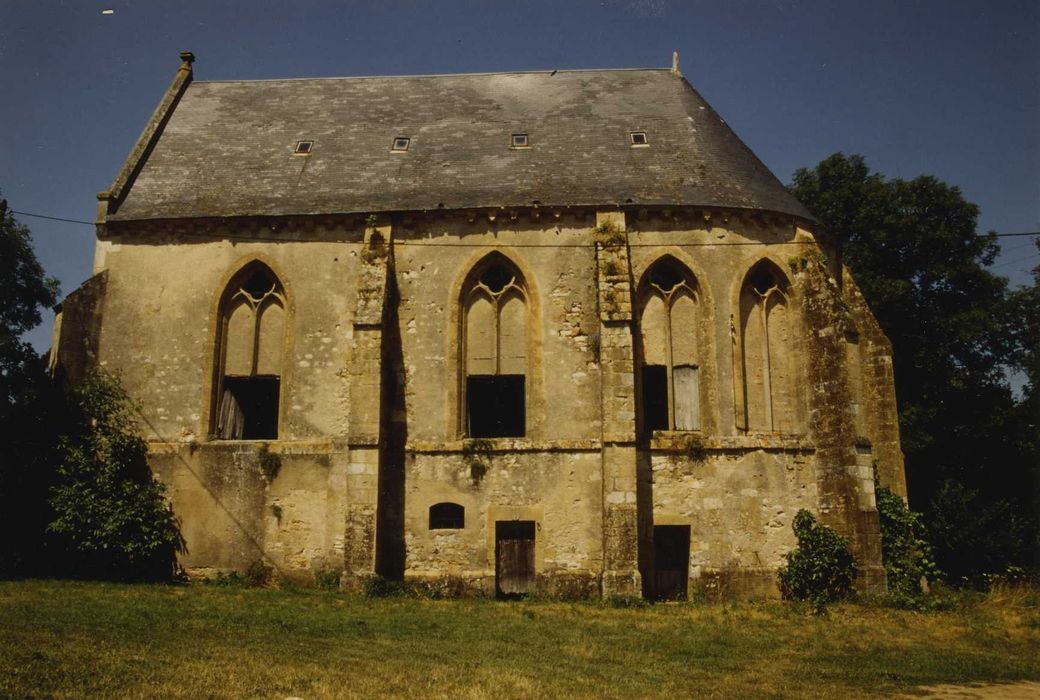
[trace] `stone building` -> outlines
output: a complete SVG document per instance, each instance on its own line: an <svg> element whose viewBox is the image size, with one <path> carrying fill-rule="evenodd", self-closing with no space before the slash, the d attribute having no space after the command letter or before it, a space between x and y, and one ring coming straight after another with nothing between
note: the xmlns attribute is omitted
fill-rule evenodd
<svg viewBox="0 0 1040 700"><path fill-rule="evenodd" d="M905 494L889 345L826 233L680 74L676 62L671 69L240 81L193 81L193 55L183 54L180 68L110 189L99 194L94 276L64 301L56 322L55 361L73 382L95 364L118 372L140 409L155 474L167 485L188 546L182 562L189 572L242 569L261 559L291 578L341 570L345 586L376 573L484 592L682 597L695 590L775 595L775 571L794 542L790 523L798 509L810 509L852 541L863 588L884 586L872 477Z"/></svg>

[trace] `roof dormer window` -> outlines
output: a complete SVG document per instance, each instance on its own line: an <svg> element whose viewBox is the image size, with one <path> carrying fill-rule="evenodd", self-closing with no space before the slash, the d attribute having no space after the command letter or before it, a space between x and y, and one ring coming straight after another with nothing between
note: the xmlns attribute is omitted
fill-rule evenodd
<svg viewBox="0 0 1040 700"><path fill-rule="evenodd" d="M647 146L649 145L646 132L642 131L630 132L630 142L631 146L636 147Z"/></svg>
<svg viewBox="0 0 1040 700"><path fill-rule="evenodd" d="M408 151L410 144L410 137L398 136L392 141L391 152L400 153Z"/></svg>
<svg viewBox="0 0 1040 700"><path fill-rule="evenodd" d="M528 133L514 133L511 137L511 148L530 148L530 143Z"/></svg>
<svg viewBox="0 0 1040 700"><path fill-rule="evenodd" d="M293 153L296 155L309 155L312 150L314 142L313 140L301 140L296 142Z"/></svg>

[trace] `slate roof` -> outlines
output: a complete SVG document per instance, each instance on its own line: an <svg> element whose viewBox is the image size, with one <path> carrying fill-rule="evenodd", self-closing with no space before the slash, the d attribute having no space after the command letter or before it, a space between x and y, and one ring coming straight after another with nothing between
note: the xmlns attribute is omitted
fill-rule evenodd
<svg viewBox="0 0 1040 700"><path fill-rule="evenodd" d="M190 82L186 89L109 221L191 217L316 214L511 206L642 205L689 205L756 209L813 218L685 80L669 70L641 69L421 76ZM530 149L510 149L512 133L529 133ZM294 144L302 138L315 141L310 156L293 155ZM411 137L407 153L390 153L393 138ZM632 148L629 135L645 130L649 146Z"/></svg>

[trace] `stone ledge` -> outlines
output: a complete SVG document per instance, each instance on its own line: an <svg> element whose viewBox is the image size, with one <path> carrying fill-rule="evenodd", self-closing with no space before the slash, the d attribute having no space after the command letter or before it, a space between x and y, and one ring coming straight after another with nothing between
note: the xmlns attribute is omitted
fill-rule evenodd
<svg viewBox="0 0 1040 700"><path fill-rule="evenodd" d="M650 443L650 450L656 452L668 452L687 451L691 446L691 441L696 448L709 452L738 452L759 450L812 453L816 451L816 447L806 436L787 434L754 434L739 436L712 436L704 435L699 431L655 431Z"/></svg>
<svg viewBox="0 0 1040 700"><path fill-rule="evenodd" d="M602 448L602 441L595 439L537 440L522 438L488 438L484 439L470 439L447 441L408 441L405 446L406 451L419 454L460 453L469 454L515 452L551 452L564 451L597 452Z"/></svg>
<svg viewBox="0 0 1040 700"><path fill-rule="evenodd" d="M272 453L289 455L294 454L323 454L346 453L347 444L341 440L325 439L316 440L212 440L204 442L181 442L153 441L148 443L148 451L149 455L173 454L181 451L198 452L252 452L265 445Z"/></svg>

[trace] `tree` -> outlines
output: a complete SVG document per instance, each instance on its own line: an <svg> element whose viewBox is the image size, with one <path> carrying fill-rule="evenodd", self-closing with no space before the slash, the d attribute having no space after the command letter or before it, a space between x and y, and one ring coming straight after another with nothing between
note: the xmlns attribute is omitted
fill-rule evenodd
<svg viewBox="0 0 1040 700"><path fill-rule="evenodd" d="M15 220L4 200L0 199L0 433L3 437L0 447L0 577L39 573L44 531L49 518L46 495L51 482L54 451L56 444L53 418L60 412L61 398L49 382L44 361L21 336L41 322L41 309L54 306L58 290L58 281L45 276L33 250L30 230Z"/></svg>
<svg viewBox="0 0 1040 700"><path fill-rule="evenodd" d="M51 491L51 503L55 516L48 529L61 538L69 555L68 570L78 576L132 580L168 580L176 571L176 553L185 549L178 523L166 498L164 486L154 479L147 463L147 443L139 436L134 406L115 378L101 372L93 372L74 392L80 420L76 431L61 439L62 460L57 469L58 479Z"/></svg>
<svg viewBox="0 0 1040 700"><path fill-rule="evenodd" d="M995 233L977 234L978 207L964 199L959 189L925 175L912 180L888 179L870 171L862 156L836 153L812 169L797 170L791 190L811 210L842 247L845 260L881 326L892 341L899 415L911 505L932 522L945 501L936 499L949 481L978 494L977 506L1007 513L1027 509L1032 478L1030 440L1007 378L1007 369L1017 361L1021 339L1013 330L1015 311L1005 279L986 270L999 251ZM943 570L967 569L977 575L995 564L993 558L972 563L942 561L941 556L958 557L968 554L938 550L936 554ZM1022 541L995 558L1018 564L1027 553Z"/></svg>
<svg viewBox="0 0 1040 700"><path fill-rule="evenodd" d="M0 199L0 290L0 422L7 418L36 386L34 382L37 375L36 354L29 345L21 340L21 336L41 322L41 308L54 306L58 291L58 281L44 276L43 270L33 250L30 230L14 219L5 200Z"/></svg>

